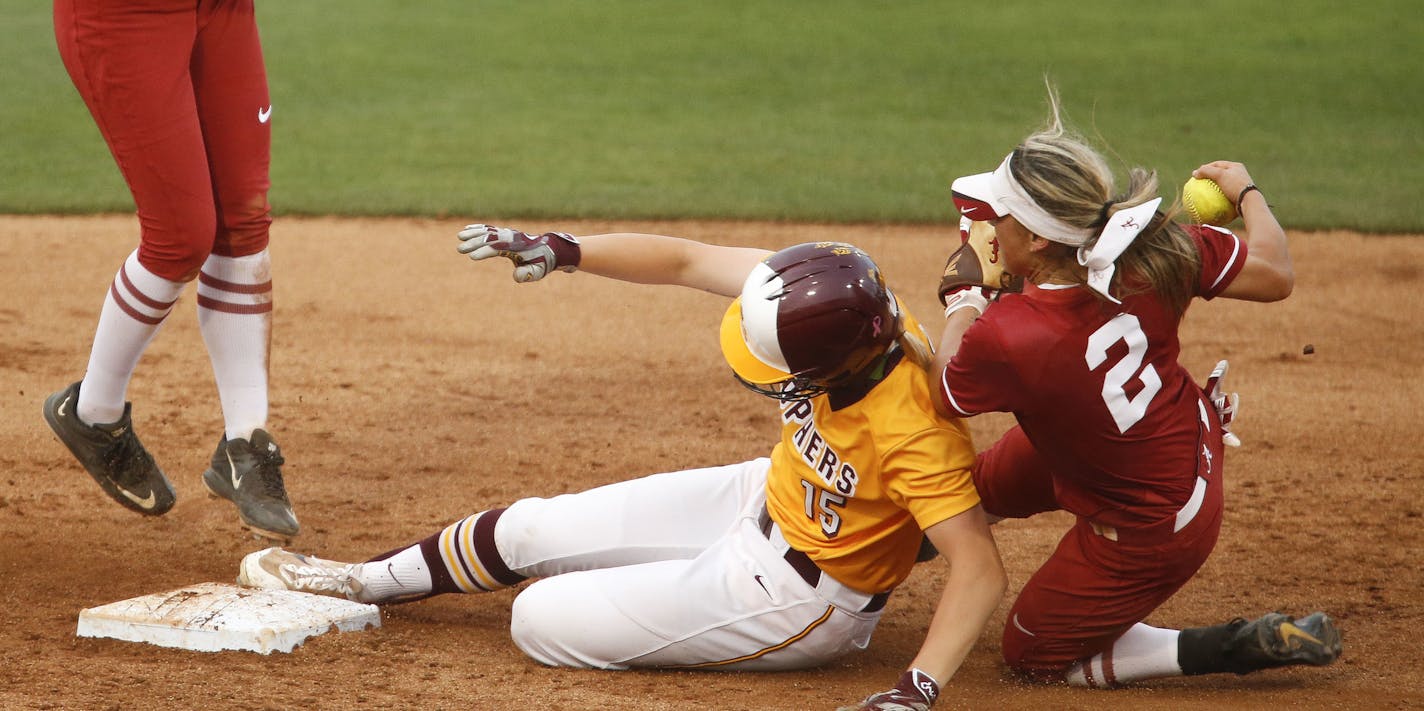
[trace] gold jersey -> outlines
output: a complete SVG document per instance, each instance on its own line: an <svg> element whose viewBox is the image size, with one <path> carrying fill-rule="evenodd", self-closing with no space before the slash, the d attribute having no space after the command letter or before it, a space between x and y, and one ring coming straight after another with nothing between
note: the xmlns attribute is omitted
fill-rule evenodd
<svg viewBox="0 0 1424 711"><path fill-rule="evenodd" d="M907 578L914 564L924 529L961 513L980 503L969 472L976 456L967 427L962 420L946 418L935 411L927 372L909 358L898 354L890 373L859 397L838 392L781 404L782 437L772 452L767 486L768 512L792 547L807 554L821 569L846 585L869 594L889 590ZM905 312L907 333L923 334L918 324Z"/></svg>

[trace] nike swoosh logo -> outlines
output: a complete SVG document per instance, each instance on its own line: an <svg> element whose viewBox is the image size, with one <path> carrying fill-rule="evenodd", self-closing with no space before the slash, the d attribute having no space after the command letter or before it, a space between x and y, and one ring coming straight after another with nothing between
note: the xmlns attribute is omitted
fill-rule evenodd
<svg viewBox="0 0 1424 711"><path fill-rule="evenodd" d="M754 575L754 579L764 590L770 597L771 593L763 581L763 575Z"/></svg>
<svg viewBox="0 0 1424 711"><path fill-rule="evenodd" d="M227 458L230 470L230 477L235 492L240 486L240 480L237 474L235 464L231 456L230 451L225 450L224 454Z"/></svg>
<svg viewBox="0 0 1424 711"><path fill-rule="evenodd" d="M260 108L256 116L260 124L265 124L269 121L272 111L272 105L269 105L265 110Z"/></svg>
<svg viewBox="0 0 1424 711"><path fill-rule="evenodd" d="M57 409L57 416L61 418L65 417L65 410L71 399L72 395L67 394Z"/></svg>
<svg viewBox="0 0 1424 711"><path fill-rule="evenodd" d="M1014 626L1025 634L1031 637L1036 637L1036 635L1030 631L1020 623L1018 614L1014 613L1012 620Z"/></svg>
<svg viewBox="0 0 1424 711"><path fill-rule="evenodd" d="M156 495L152 490L146 498L141 498L129 491L121 487L118 487L123 496L145 510L150 510L156 505Z"/></svg>
<svg viewBox="0 0 1424 711"><path fill-rule="evenodd" d="M1323 645L1323 642L1315 637L1305 632L1296 626L1290 623L1283 623L1279 629L1279 633L1283 641L1290 647L1294 648L1298 645L1291 644L1293 639L1301 639L1317 645Z"/></svg>
<svg viewBox="0 0 1424 711"><path fill-rule="evenodd" d="M399 586L403 588L405 587L397 577L394 573L393 568L393 563L388 562L387 569L388 574L393 581Z"/></svg>

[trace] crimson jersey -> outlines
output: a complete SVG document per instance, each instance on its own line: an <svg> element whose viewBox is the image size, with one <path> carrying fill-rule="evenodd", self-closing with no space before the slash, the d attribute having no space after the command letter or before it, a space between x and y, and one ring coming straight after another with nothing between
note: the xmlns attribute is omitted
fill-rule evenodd
<svg viewBox="0 0 1424 711"><path fill-rule="evenodd" d="M1199 462L1203 393L1179 362L1178 315L1151 293L1127 296L1120 305L1102 300L1085 288L1042 288L1028 285L1023 294L1007 294L971 325L941 378L940 394L954 411L967 416L990 411L1011 411L1034 448L1051 465L1055 497L1060 508L1106 525L1131 527L1151 524L1175 513L1192 494ZM1207 299L1217 296L1236 276L1246 261L1246 244L1229 231L1206 227L1188 227L1203 259L1195 294Z"/></svg>

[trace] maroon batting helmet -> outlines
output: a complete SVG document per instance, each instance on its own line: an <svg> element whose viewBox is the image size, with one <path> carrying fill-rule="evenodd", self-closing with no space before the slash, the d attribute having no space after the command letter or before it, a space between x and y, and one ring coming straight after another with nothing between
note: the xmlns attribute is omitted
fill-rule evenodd
<svg viewBox="0 0 1424 711"><path fill-rule="evenodd" d="M785 400L801 399L847 383L890 349L904 330L899 308L874 261L864 252L850 244L827 242L798 244L772 254L755 267L746 280L740 297L732 303L723 319L721 334L722 353L740 380L755 391Z"/></svg>

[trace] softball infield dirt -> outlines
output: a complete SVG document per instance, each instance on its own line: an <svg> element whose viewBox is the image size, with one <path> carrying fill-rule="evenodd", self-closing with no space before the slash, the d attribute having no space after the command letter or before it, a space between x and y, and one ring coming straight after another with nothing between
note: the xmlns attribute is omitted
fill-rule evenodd
<svg viewBox="0 0 1424 711"><path fill-rule="evenodd" d="M136 219L127 215L72 218L0 216L0 704L2 708L830 709L892 684L920 642L947 568L943 561L922 565L895 595L868 651L815 671L772 674L568 671L543 668L520 654L506 634L512 592L448 597L385 609L383 629L315 638L291 654L201 653L74 636L82 608L205 581L230 581L243 554L263 546L240 527L231 504L208 498L199 478L222 430L219 405L188 290L141 363L130 390L136 428L180 492L176 509L156 520L135 515L107 499L50 433L40 416L43 398L82 375L101 299L122 259L136 244ZM504 262L474 264L454 252L461 220L278 218L272 244L276 300L271 429L284 449L287 485L304 528L293 548L331 558L356 560L420 538L473 511L650 473L748 459L768 452L776 434L774 405L735 385L718 355L716 331L725 301L709 294L557 273L539 285L515 285ZM1011 680L998 657L1005 604L943 696L940 708L1043 709L1400 708L1424 706L1424 402L1424 237L1292 234L1297 292L1282 304L1198 303L1188 312L1182 360L1202 380L1219 357L1231 359L1229 385L1243 396L1237 430L1246 445L1227 454L1227 512L1219 546L1200 574L1147 622L1176 628L1271 612L1330 611L1343 627L1345 654L1333 667L1154 682L1113 693L1026 686ZM955 231L948 226L828 226L751 223L512 222L529 230L648 231L772 249L814 239L856 242L875 256L913 311L936 330L934 285ZM996 527L1013 594L1052 548L1068 519L1052 515ZM971 422L979 445L991 443L1009 420L995 415Z"/></svg>

